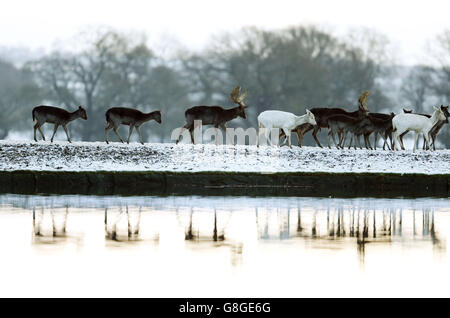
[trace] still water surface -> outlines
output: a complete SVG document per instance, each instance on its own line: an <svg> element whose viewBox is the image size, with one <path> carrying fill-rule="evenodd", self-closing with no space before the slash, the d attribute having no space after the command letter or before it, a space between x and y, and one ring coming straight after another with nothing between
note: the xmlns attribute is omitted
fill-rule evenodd
<svg viewBox="0 0 450 318"><path fill-rule="evenodd" d="M303 198L200 197L36 196L0 195L0 296L69 296L198 297L246 297L411 296L450 296L450 264L447 248L447 241L450 234L450 200L430 198L418 199L379 199L369 198L349 199Z"/></svg>

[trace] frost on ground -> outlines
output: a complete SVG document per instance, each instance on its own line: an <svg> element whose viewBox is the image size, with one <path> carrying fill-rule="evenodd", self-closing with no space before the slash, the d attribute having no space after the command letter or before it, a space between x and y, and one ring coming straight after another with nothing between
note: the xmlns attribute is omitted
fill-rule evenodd
<svg viewBox="0 0 450 318"><path fill-rule="evenodd" d="M6 171L19 170L72 171L177 171L182 172L213 171L260 172L264 173L283 172L365 172L443 174L450 174L450 150L439 150L434 152L419 150L414 154L411 150L403 151L342 150L314 147L292 148L284 147L280 148L265 146L260 147L236 145L217 146L212 144L200 145L176 144L130 144L95 142L77 142L70 144L66 142L56 142L52 144L48 142L0 141L0 170Z"/></svg>

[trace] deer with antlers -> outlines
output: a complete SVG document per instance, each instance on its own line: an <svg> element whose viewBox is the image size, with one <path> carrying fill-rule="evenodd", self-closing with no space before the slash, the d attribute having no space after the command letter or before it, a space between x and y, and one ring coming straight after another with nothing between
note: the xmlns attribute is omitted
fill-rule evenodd
<svg viewBox="0 0 450 318"><path fill-rule="evenodd" d="M248 93L247 89L241 94L241 89L239 85L230 93L231 100L239 106L228 109L226 109L220 106L195 106L185 111L186 124L182 127L189 130L192 142L195 143L193 134L194 128L194 121L201 121L202 125L213 125L216 130L216 145L217 143L217 130L220 128L226 132L226 123L238 117L245 119L246 118L245 109L247 107L244 101ZM182 129L176 143L178 144L184 129Z"/></svg>

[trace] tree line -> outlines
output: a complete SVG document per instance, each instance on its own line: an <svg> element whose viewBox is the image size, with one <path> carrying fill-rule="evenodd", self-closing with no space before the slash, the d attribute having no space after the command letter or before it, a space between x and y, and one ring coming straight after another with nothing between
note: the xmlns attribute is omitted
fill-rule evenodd
<svg viewBox="0 0 450 318"><path fill-rule="evenodd" d="M257 127L256 116L267 108L292 112L298 115L304 114L307 107L342 107L348 110L356 109L358 96L365 90L372 91L368 105L371 112L397 112L403 107L420 112L431 112L432 106L449 103L450 94L450 31L445 31L434 40L433 50L428 53L430 63L407 68L395 66L387 37L371 30L363 29L339 37L317 27L300 25L283 29L271 30L249 27L236 32L223 33L213 38L205 48L199 51L180 50L171 57L159 55L148 44L145 36L125 33L111 29L98 29L81 33L69 42L66 49L61 48L18 67L6 61L0 61L0 139L4 139L12 132L32 133L31 111L35 105L54 105L73 111L78 104L83 106L94 124L74 123L70 134L83 140L103 140L105 124L105 111L113 106L133 107L145 112L158 109L162 112L162 125L151 125L141 130L145 141L169 142L171 130L184 124L184 110L195 105L222 105L230 108L233 104L229 97L230 90L239 84L249 89L247 119L234 121L229 126ZM444 129L442 140L448 148L450 143L448 130ZM303 143L312 145L312 138L308 135Z"/></svg>

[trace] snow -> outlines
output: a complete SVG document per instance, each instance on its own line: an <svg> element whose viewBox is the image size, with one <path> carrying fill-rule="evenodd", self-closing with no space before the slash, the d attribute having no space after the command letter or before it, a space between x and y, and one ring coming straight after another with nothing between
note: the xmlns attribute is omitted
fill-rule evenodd
<svg viewBox="0 0 450 318"><path fill-rule="evenodd" d="M186 172L211 171L246 172L274 173L279 172L350 172L359 173L446 174L450 174L450 150L439 150L434 152L419 150L415 153L410 150L403 151L363 150L343 150L313 147L295 147L291 149L287 147L251 146L235 145L237 146L206 144L202 145L159 143L150 143L143 145L136 143L129 144L96 142L75 142L70 144L64 141L57 142L11 141L0 141L0 171L27 170L58 171L163 171Z"/></svg>

